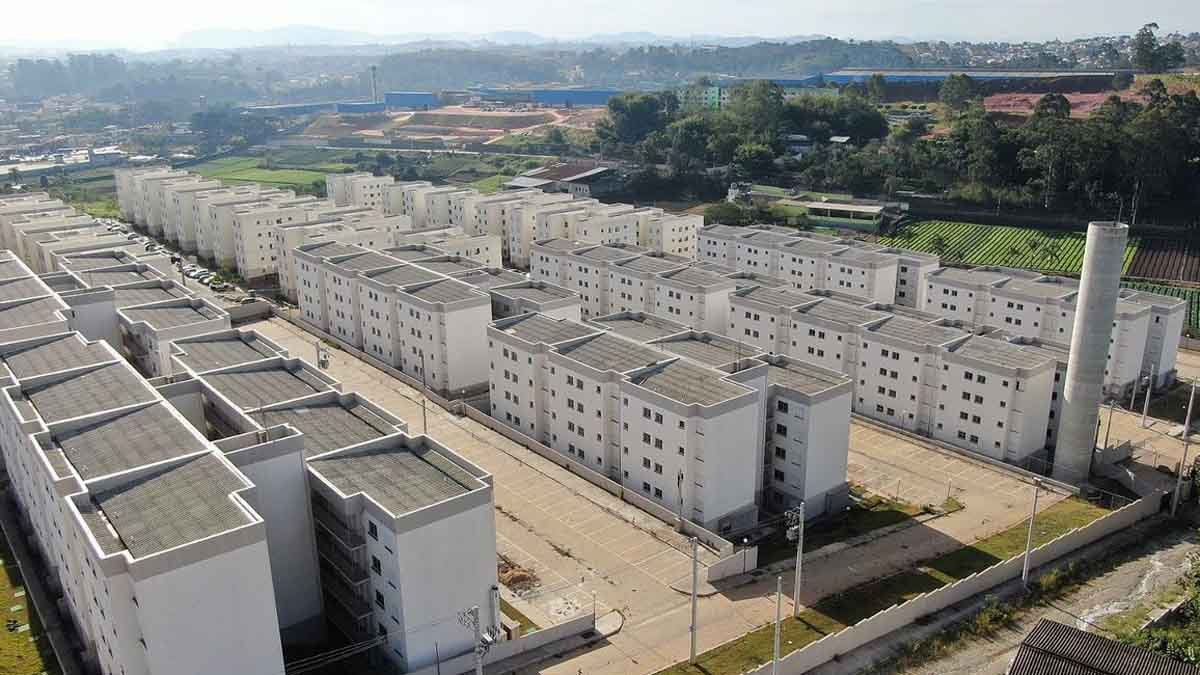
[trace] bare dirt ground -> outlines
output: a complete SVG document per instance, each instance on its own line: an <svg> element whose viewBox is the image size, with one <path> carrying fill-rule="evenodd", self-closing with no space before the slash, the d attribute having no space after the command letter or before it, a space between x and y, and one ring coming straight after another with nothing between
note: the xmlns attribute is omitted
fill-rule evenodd
<svg viewBox="0 0 1200 675"><path fill-rule="evenodd" d="M984 106L990 112L999 112L1020 115L1032 115L1038 100L1042 98L1043 94L1016 93L990 95L984 99ZM1111 96L1118 92L1104 92L1102 93L1074 93L1064 94L1070 103L1072 116L1081 118L1089 116ZM1137 93L1124 92L1119 94L1125 101L1145 102L1144 97Z"/></svg>

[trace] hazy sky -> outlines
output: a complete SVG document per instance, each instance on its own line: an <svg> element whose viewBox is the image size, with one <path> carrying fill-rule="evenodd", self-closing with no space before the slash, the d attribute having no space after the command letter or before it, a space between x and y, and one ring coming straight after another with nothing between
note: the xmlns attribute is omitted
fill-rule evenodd
<svg viewBox="0 0 1200 675"><path fill-rule="evenodd" d="M299 0L256 2L221 0L187 3L156 0L60 0L55 3L7 2L0 25L0 45L121 46L138 50L166 47L177 35L190 30L219 28L259 30L289 25L311 25L376 33L528 31L567 38L605 32L644 31L670 35L708 34L777 36L822 33L839 37L871 38L901 36L923 38L948 36L979 40L1005 40L1066 38L1098 34L1130 33L1143 23L1155 20L1165 30L1200 31L1200 0L1142 0L1138 2L1107 0L507 0L336 0Z"/></svg>

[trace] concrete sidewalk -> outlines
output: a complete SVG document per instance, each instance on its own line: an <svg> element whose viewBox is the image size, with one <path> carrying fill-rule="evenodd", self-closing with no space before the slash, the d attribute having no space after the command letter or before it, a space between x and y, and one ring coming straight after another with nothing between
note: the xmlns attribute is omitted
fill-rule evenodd
<svg viewBox="0 0 1200 675"><path fill-rule="evenodd" d="M596 620L596 630L553 643L512 657L496 663L485 666L484 671L486 675L507 675L536 665L550 658L567 658L573 652L588 648L618 633L624 625L624 618L619 611L614 610Z"/></svg>

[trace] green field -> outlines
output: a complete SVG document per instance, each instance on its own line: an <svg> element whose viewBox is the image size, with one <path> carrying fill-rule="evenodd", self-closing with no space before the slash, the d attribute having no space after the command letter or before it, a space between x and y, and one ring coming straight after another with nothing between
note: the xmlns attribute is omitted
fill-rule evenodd
<svg viewBox="0 0 1200 675"><path fill-rule="evenodd" d="M501 191L505 183L513 178L513 176L502 174L497 174L492 176L474 181L467 186L475 189L484 194L492 194Z"/></svg>
<svg viewBox="0 0 1200 675"><path fill-rule="evenodd" d="M987 568L1023 551L1028 525L1028 520L993 536L934 559L910 570L853 588L842 594L828 598L803 611L799 618L787 618L781 624L782 653L786 654L891 607ZM678 664L661 671L658 675L739 675L770 661L773 647L773 624L767 624L734 641L726 643L700 655L696 665ZM1034 529L1034 546L1040 546L1073 529L1085 526L1108 512L1079 498L1071 498L1057 503L1038 514Z"/></svg>
<svg viewBox="0 0 1200 675"><path fill-rule="evenodd" d="M1141 282L1121 282L1123 287L1171 297L1181 298L1188 301L1187 314L1185 325L1192 334L1200 334L1200 289L1170 286Z"/></svg>
<svg viewBox="0 0 1200 675"><path fill-rule="evenodd" d="M14 619L21 625L29 624L29 630L21 632L9 632L5 627L0 627L0 673L7 675L34 675L60 672L55 658L36 614L29 611L29 599L23 594L24 586L11 552L2 534L0 534L0 594L9 610L4 612L5 620Z"/></svg>
<svg viewBox="0 0 1200 675"><path fill-rule="evenodd" d="M276 185L310 186L315 181L325 181L325 171L289 168L268 169L260 167L261 159L254 157L229 157L202 163L189 169L204 176L232 182L255 182Z"/></svg>
<svg viewBox="0 0 1200 675"><path fill-rule="evenodd" d="M919 221L905 226L895 234L879 238L881 243L941 255L945 260L971 265L993 265L1033 269L1051 273L1080 274L1086 237L1085 233L1040 230L1020 227L996 226L950 221ZM1139 246L1138 238L1131 238L1126 250L1123 271L1127 271Z"/></svg>

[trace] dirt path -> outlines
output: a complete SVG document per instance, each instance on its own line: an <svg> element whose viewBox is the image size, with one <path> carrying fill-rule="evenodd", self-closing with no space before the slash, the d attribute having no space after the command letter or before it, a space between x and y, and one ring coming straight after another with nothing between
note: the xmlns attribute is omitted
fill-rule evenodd
<svg viewBox="0 0 1200 675"><path fill-rule="evenodd" d="M1121 556L1127 560L1108 572L1091 580L1072 594L1049 605L1026 613L1020 620L989 639L974 642L955 654L920 667L899 671L905 675L1003 675L1023 638L1041 618L1045 618L1095 632L1099 624L1120 614L1135 611L1172 586L1182 576L1188 555L1198 549L1190 533L1175 531L1149 540Z"/></svg>

